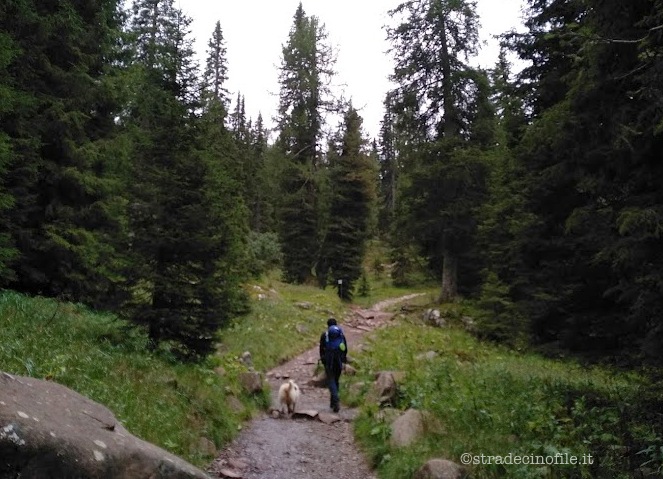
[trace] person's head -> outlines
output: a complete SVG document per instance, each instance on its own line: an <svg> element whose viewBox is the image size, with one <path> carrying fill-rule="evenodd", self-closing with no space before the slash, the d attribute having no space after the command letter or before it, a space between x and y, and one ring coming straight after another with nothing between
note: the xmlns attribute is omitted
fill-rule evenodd
<svg viewBox="0 0 663 479"><path fill-rule="evenodd" d="M337 325L337 322L335 318L332 317L327 320L327 325L328 327L333 325Z"/></svg>

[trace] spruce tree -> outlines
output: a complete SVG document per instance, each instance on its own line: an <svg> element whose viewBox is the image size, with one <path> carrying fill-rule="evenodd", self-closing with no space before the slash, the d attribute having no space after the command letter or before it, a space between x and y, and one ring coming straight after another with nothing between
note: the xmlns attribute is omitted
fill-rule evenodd
<svg viewBox="0 0 663 479"><path fill-rule="evenodd" d="M287 281L301 283L310 279L319 253L318 226L316 215L317 201L316 180L323 109L329 104L327 87L329 78L332 74L332 61L330 49L325 43L326 33L316 17L307 16L300 2L296 11L288 40L284 47L279 79L280 87L278 118L279 134L277 144L285 163L281 180L282 199L279 214L279 226L284 255L284 276Z"/></svg>
<svg viewBox="0 0 663 479"><path fill-rule="evenodd" d="M389 30L389 38L393 44L396 62L393 78L399 85L394 96L394 109L398 114L401 127L408 138L405 152L408 157L408 185L403 194L403 208L408 211L408 218L403 225L415 239L434 270L441 271L442 286L439 301L451 301L457 296L459 270L475 270L478 266L467 263L469 248L473 245L476 227L475 209L483 199L485 168L481 152L491 145L490 111L485 74L468 67L465 59L476 53L478 45L478 21L475 2L468 0L459 1L437 0L431 2L419 0L403 3L390 13L401 21L396 27ZM467 278L460 286L475 287L477 281Z"/></svg>
<svg viewBox="0 0 663 479"><path fill-rule="evenodd" d="M130 253L132 261L128 287L133 297L127 308L134 323L145 326L154 347L162 343L170 344L174 352L185 358L196 359L213 352L216 331L238 308L241 295L238 284L242 277L239 265L242 256L243 214L230 178L223 172L226 167L222 99L207 95L212 104L206 105L209 122L221 133L216 143L210 144L210 135L201 138L201 121L196 114L200 109L198 77L188 33L190 20L168 0L143 0L133 6L132 31L136 39L135 66L139 72L140 82L128 123L135 136L130 212Z"/></svg>
<svg viewBox="0 0 663 479"><path fill-rule="evenodd" d="M356 282L361 276L363 272L362 264L376 197L375 189L377 173L377 166L374 159L366 152L366 141L363 137L361 128L362 120L357 111L351 105L345 114L340 145L330 164L330 183L331 195L328 231L324 240L322 256L329 272L330 279L337 289L340 299L351 300Z"/></svg>
<svg viewBox="0 0 663 479"><path fill-rule="evenodd" d="M120 219L117 215L119 200L113 171L118 170L112 144L116 129L114 119L122 109L113 80L117 58L120 17L117 1L79 2L67 1L46 3L28 0L3 3L0 13L0 27L7 50L3 53L3 83L11 85L12 91L8 111L2 111L1 141L11 148L11 161L7 166L4 186L15 202L3 215L3 230L9 233L20 254L12 264L15 275L8 287L33 294L42 294L95 304L105 303L112 287L116 254L111 239Z"/></svg>

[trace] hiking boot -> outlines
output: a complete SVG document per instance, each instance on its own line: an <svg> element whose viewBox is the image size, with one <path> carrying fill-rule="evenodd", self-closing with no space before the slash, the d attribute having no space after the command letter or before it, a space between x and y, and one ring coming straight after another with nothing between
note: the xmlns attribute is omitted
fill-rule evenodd
<svg viewBox="0 0 663 479"><path fill-rule="evenodd" d="M332 407L332 409L334 413L338 413L340 409L340 408L339 404L334 404Z"/></svg>

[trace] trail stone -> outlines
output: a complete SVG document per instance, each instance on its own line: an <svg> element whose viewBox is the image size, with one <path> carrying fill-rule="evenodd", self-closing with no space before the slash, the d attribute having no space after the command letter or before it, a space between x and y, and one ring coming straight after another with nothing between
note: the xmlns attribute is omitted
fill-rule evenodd
<svg viewBox="0 0 663 479"><path fill-rule="evenodd" d="M262 376L259 372L251 371L240 373L239 378L240 383L247 392L251 394L256 394L262 392L263 388L263 383Z"/></svg>
<svg viewBox="0 0 663 479"><path fill-rule="evenodd" d="M197 450L204 455L209 456L215 456L217 452L216 445L210 439L205 437L199 438Z"/></svg>
<svg viewBox="0 0 663 479"><path fill-rule="evenodd" d="M394 447L405 447L411 444L420 438L423 434L423 417L420 411L412 409L408 409L405 413L396 419L391 426L391 431L390 444Z"/></svg>
<svg viewBox="0 0 663 479"><path fill-rule="evenodd" d="M87 398L66 387L51 381L44 381L33 378L0 374L0 456L2 460L0 467L6 477L123 479L136 478L173 479L210 478L207 474L181 459L154 445L140 439L129 433L106 407Z"/></svg>
<svg viewBox="0 0 663 479"><path fill-rule="evenodd" d="M237 479L241 479L243 475L239 472L232 470L224 468L219 471L219 473L220 477L224 478Z"/></svg>
<svg viewBox="0 0 663 479"><path fill-rule="evenodd" d="M432 459L427 462L418 470L414 474L413 479L461 479L464 474L463 468L454 462L444 459Z"/></svg>
<svg viewBox="0 0 663 479"><path fill-rule="evenodd" d="M236 459L232 458L228 460L228 465L234 469L243 470L245 470L248 466L248 464L244 461L240 459Z"/></svg>
<svg viewBox="0 0 663 479"><path fill-rule="evenodd" d="M380 404L389 403L394 404L397 393L397 384L392 372L387 371L379 373L379 374L374 384L373 389L374 396Z"/></svg>
<svg viewBox="0 0 663 479"><path fill-rule="evenodd" d="M328 413L324 412L319 412L318 417L318 419L322 422L326 424L331 424L335 422L341 421L341 417L335 414Z"/></svg>
<svg viewBox="0 0 663 479"><path fill-rule="evenodd" d="M250 368L253 367L252 357L250 352L248 351L244 351L246 352L243 352L240 358L240 361L246 366Z"/></svg>
<svg viewBox="0 0 663 479"><path fill-rule="evenodd" d="M313 419L317 417L319 413L317 410L299 410L301 411L297 411L293 412L293 417L300 417L309 419Z"/></svg>
<svg viewBox="0 0 663 479"><path fill-rule="evenodd" d="M422 361L426 360L429 361L433 359L438 356L438 353L434 351L430 351L418 355L414 358L418 361Z"/></svg>

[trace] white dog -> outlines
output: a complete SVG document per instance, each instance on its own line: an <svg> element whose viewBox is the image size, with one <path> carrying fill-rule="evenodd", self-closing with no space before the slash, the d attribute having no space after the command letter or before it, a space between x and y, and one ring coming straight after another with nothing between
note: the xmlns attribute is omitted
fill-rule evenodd
<svg viewBox="0 0 663 479"><path fill-rule="evenodd" d="M279 389L279 400L281 411L283 411L283 407L286 407L288 413L293 413L300 395L300 390L297 384L293 380L289 380L288 382L282 384Z"/></svg>

